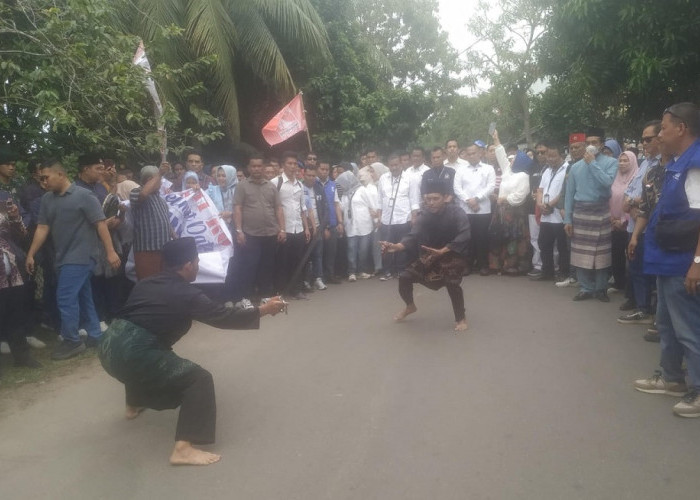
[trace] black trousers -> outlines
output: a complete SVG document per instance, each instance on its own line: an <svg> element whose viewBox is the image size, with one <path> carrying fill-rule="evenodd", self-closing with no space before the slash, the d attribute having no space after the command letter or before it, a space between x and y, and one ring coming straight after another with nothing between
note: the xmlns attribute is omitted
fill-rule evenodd
<svg viewBox="0 0 700 500"><path fill-rule="evenodd" d="M626 251L628 239L628 234L626 230L620 231L612 231L611 235L612 269L612 275L614 279L613 287L619 290L624 290L626 287L627 272L626 267L627 264Z"/></svg>
<svg viewBox="0 0 700 500"><path fill-rule="evenodd" d="M24 326L30 315L30 311L26 308L28 303L27 295L31 290L27 284L23 285L0 289L0 339L7 341L11 351L12 356L16 363L23 363L29 355L29 346L26 339L26 334Z"/></svg>
<svg viewBox="0 0 700 500"><path fill-rule="evenodd" d="M293 294L300 291L301 274L292 281L294 271L300 263L304 253L306 242L304 231L299 233L286 233L286 241L278 246L277 273L277 291L281 293L286 290Z"/></svg>
<svg viewBox="0 0 700 500"><path fill-rule="evenodd" d="M390 273L396 275L405 269L407 262L407 256L405 251L400 252L388 253L382 256L383 273ZM382 225L379 230L381 240L393 243L397 243L401 241L403 237L410 233L411 227L409 222L404 224Z"/></svg>
<svg viewBox="0 0 700 500"><path fill-rule="evenodd" d="M255 285L260 296L271 296L274 291L273 281L275 274L275 257L277 246L277 236L253 236L246 234L246 244L242 246L236 245L234 251L234 257L230 260L225 283L228 298L234 302L238 302L243 298L249 298L253 295Z"/></svg>
<svg viewBox="0 0 700 500"><path fill-rule="evenodd" d="M456 323L465 319L465 308L463 292L461 286L455 285L448 285L446 286L452 305ZM406 273L402 273L399 278L399 293L402 299L408 305L414 304L413 287L416 280Z"/></svg>
<svg viewBox="0 0 700 500"><path fill-rule="evenodd" d="M555 264L554 261L554 250L555 242L559 255L559 274L564 277L569 277L570 255L569 246L563 223L555 223L541 222L538 240L542 263L542 272L545 277L554 277Z"/></svg>
<svg viewBox="0 0 700 500"><path fill-rule="evenodd" d="M331 227L329 230L330 234L330 238L327 239L323 238L323 248L322 252L323 258L323 276L326 281L333 278L337 275L336 270L336 257L338 241L338 236L337 227Z"/></svg>
<svg viewBox="0 0 700 500"><path fill-rule="evenodd" d="M491 214L468 214L471 231L471 238L469 244L469 249L468 268L470 268L475 264L478 269L485 269L489 268L488 259L489 250L488 231L492 216Z"/></svg>

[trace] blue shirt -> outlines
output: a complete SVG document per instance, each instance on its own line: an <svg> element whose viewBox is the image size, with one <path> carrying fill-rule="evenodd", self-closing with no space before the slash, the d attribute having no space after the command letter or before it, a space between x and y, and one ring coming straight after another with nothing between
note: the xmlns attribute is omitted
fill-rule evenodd
<svg viewBox="0 0 700 500"><path fill-rule="evenodd" d="M593 162L587 164L584 160L580 160L571 167L566 183L565 210L564 224L572 224L573 211L574 203L578 201L583 202L607 202L611 195L611 187L616 176L619 162L615 159L599 153Z"/></svg>
<svg viewBox="0 0 700 500"><path fill-rule="evenodd" d="M325 193L328 206L329 224L330 227L336 227L338 223L335 207L336 193L337 188L335 182L329 178L324 182L319 179L317 179L319 183L323 186Z"/></svg>

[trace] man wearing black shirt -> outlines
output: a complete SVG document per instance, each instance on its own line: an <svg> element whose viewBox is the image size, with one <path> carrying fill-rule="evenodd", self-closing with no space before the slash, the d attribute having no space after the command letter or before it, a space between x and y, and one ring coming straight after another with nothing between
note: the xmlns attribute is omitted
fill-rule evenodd
<svg viewBox="0 0 700 500"><path fill-rule="evenodd" d="M194 238L180 238L166 243L161 250L166 271L138 282L121 312L105 333L99 347L99 356L105 371L126 385L126 419L134 419L146 408L158 410L180 407L173 451L169 461L174 465L206 465L219 461L220 455L209 453L191 446L213 443L215 435L216 409L213 381L210 373L195 363L177 356L172 350L172 345L189 331L193 319L221 329L258 329L261 316L280 313L286 307L279 297L272 298L261 306L244 309L234 309L215 303L190 283L197 278L199 260Z"/></svg>
<svg viewBox="0 0 700 500"><path fill-rule="evenodd" d="M454 195L453 186L454 184L455 170L452 168L444 166L444 150L440 147L435 147L431 152L431 169L425 172L422 177L420 192L422 196L430 192L434 185L438 184L446 189L446 194L452 198Z"/></svg>

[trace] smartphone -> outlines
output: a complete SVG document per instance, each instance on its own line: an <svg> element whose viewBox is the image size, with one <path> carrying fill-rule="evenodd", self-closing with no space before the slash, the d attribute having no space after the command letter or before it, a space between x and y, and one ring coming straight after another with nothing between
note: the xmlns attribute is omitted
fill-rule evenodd
<svg viewBox="0 0 700 500"><path fill-rule="evenodd" d="M489 136L493 136L493 135L496 130L496 122L491 122L489 126L488 134Z"/></svg>

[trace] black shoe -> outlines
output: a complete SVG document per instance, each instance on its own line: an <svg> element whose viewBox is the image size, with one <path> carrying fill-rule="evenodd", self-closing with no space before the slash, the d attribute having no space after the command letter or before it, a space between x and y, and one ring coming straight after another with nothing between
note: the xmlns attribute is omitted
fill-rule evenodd
<svg viewBox="0 0 700 500"><path fill-rule="evenodd" d="M627 299L619 308L619 310L624 311L631 311L636 309L636 303L635 301L631 299Z"/></svg>
<svg viewBox="0 0 700 500"><path fill-rule="evenodd" d="M549 275L541 274L538 276L528 278L532 281L555 281L555 279L553 275Z"/></svg>
<svg viewBox="0 0 700 500"><path fill-rule="evenodd" d="M660 341L660 337L657 330L650 328L644 336L644 340L648 342L659 343Z"/></svg>
<svg viewBox="0 0 700 500"><path fill-rule="evenodd" d="M541 276L542 272L540 270L534 269L527 273L528 278L529 277L532 278L536 278L540 276Z"/></svg>
<svg viewBox="0 0 700 500"><path fill-rule="evenodd" d="M610 302L610 298L609 297L605 291L600 291L595 294L595 296L600 302L604 302L605 303Z"/></svg>
<svg viewBox="0 0 700 500"><path fill-rule="evenodd" d="M98 338L88 336L85 341L85 344L86 348L95 348L98 346L100 339Z"/></svg>
<svg viewBox="0 0 700 500"><path fill-rule="evenodd" d="M593 293L581 291L574 296L572 300L575 301L581 301L590 299L594 297Z"/></svg>
<svg viewBox="0 0 700 500"><path fill-rule="evenodd" d="M37 369L42 367L43 365L35 359L28 354L26 356L22 356L22 358L14 361L14 367L25 367L33 369Z"/></svg>
<svg viewBox="0 0 700 500"><path fill-rule="evenodd" d="M63 341L55 348L51 355L51 360L65 360L76 356L80 354L86 350L85 344L81 341L74 342L68 341Z"/></svg>

